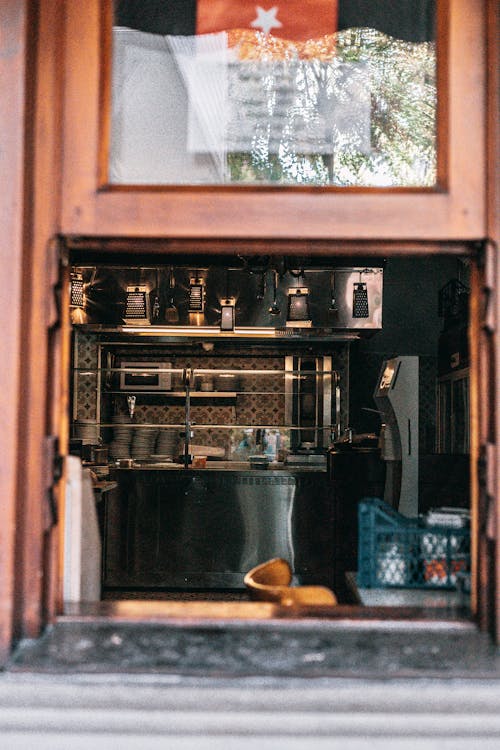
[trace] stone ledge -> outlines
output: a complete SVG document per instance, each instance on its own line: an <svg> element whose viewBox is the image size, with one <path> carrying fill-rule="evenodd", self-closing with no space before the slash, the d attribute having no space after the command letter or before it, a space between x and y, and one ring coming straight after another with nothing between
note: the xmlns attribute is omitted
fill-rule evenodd
<svg viewBox="0 0 500 750"><path fill-rule="evenodd" d="M287 622L286 626L276 622L238 623L233 626L224 622L175 626L171 624L101 621L96 622L71 620L58 622L36 641L21 642L8 667L10 672L41 672L57 674L155 674L201 678L234 679L265 677L274 678L351 678L362 679L433 678L500 679L500 651L484 636L472 629L446 628L428 630L405 623L405 627L391 628L381 624L377 627L330 625L324 621L320 624Z"/></svg>

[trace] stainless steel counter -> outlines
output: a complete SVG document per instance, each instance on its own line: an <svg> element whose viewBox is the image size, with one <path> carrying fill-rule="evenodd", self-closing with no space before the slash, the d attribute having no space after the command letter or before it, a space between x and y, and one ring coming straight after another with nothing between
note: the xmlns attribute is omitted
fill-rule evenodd
<svg viewBox="0 0 500 750"><path fill-rule="evenodd" d="M316 583L332 586L334 573L333 504L325 471L314 467L301 467L269 469L238 469L228 466L207 469L159 468L155 465L116 470L119 491L112 498L106 513L106 555L104 585L110 587L185 588L243 588L243 575L256 564L277 556L286 558L292 565L295 583Z"/></svg>
<svg viewBox="0 0 500 750"><path fill-rule="evenodd" d="M315 472L313 473L326 473L327 469L326 466L310 465L290 465L280 462L271 462L266 469L252 467L248 461L208 461L206 468L196 468L190 467L186 470L182 463L158 462L154 463L140 462L135 463L130 467L118 467L118 471L162 471L185 470L191 472L248 472L260 474L280 473L291 474Z"/></svg>

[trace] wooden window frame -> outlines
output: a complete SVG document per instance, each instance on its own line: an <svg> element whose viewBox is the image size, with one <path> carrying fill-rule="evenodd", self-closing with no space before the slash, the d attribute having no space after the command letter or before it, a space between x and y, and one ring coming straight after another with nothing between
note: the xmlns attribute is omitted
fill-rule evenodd
<svg viewBox="0 0 500 750"><path fill-rule="evenodd" d="M395 188L326 188L214 186L112 186L106 180L110 108L111 0L89 0L82 14L80 2L66 0L66 55L62 232L67 235L101 236L253 239L360 240L467 240L485 236L484 129L485 125L484 66L484 5L466 0L438 0L438 184L435 189Z"/></svg>

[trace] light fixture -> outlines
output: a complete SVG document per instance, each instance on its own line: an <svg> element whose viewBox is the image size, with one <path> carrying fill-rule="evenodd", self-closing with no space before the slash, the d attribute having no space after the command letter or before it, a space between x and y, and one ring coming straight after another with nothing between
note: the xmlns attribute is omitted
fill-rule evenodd
<svg viewBox="0 0 500 750"><path fill-rule="evenodd" d="M188 313L203 313L205 306L205 293L206 295L204 280L197 276L190 278L189 299Z"/></svg>
<svg viewBox="0 0 500 750"><path fill-rule="evenodd" d="M310 314L309 301L309 289L306 287L294 287L288 289L288 298L286 326L303 328L312 326L312 322Z"/></svg>
<svg viewBox="0 0 500 750"><path fill-rule="evenodd" d="M150 324L150 302L147 287L142 285L135 286L127 286L126 305L124 319L126 323L134 325L146 325Z"/></svg>
<svg viewBox="0 0 500 750"><path fill-rule="evenodd" d="M84 285L82 273L75 272L70 275L70 308L84 308L85 304L84 295Z"/></svg>
<svg viewBox="0 0 500 750"><path fill-rule="evenodd" d="M221 312L220 331L234 331L235 323L235 298L226 298L221 305Z"/></svg>

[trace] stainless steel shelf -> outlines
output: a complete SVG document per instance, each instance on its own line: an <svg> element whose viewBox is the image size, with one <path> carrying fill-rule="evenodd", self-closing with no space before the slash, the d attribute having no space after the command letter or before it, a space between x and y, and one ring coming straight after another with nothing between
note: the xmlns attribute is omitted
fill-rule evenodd
<svg viewBox="0 0 500 750"><path fill-rule="evenodd" d="M142 396L146 396L151 395L164 398L169 398L186 399L186 393L182 391L163 391L157 390L151 391L135 390L132 386L130 389L122 390L104 390L103 393L114 395L120 395L125 396L131 394L136 394ZM196 391L190 391L190 398L235 398L240 393L254 393L252 392L232 392Z"/></svg>

